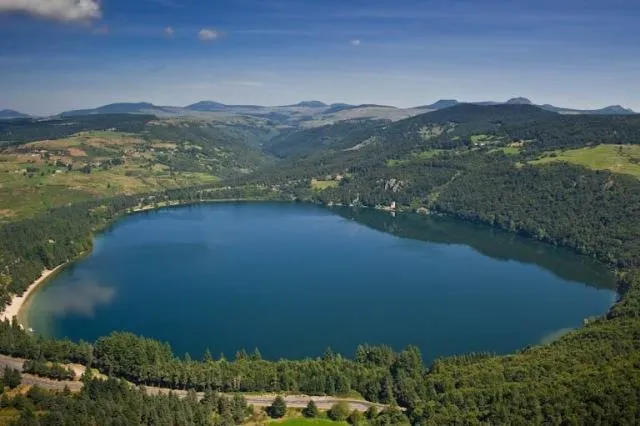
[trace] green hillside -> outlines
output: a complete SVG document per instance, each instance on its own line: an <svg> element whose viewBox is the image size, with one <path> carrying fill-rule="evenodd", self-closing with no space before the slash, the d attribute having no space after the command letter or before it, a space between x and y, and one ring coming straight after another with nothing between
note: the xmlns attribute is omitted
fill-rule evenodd
<svg viewBox="0 0 640 426"><path fill-rule="evenodd" d="M640 145L607 145L604 144L571 150L560 150L542 154L541 158L535 160L530 162L532 164L544 164L560 162L565 162L580 165L595 170L608 170L617 173L633 175L640 178Z"/></svg>
<svg viewBox="0 0 640 426"><path fill-rule="evenodd" d="M17 120L0 124L0 136L6 138L0 151L0 222L33 215L48 209L93 198L144 193L165 189L211 184L222 178L249 173L273 161L256 147L276 131L265 127L263 121L236 121L230 124L184 119L158 120L151 116L115 115L75 117L71 119L48 121Z"/></svg>
<svg viewBox="0 0 640 426"><path fill-rule="evenodd" d="M123 425L144 418L142 406L149 405L149 415L165 418L162 406L169 406L182 417L170 424L212 424L226 416L229 425L250 418L239 398L234 402L213 400L215 392L287 392L320 395L347 395L357 392L369 401L401 406L405 411L390 408L368 419L368 424L446 424L633 425L640 416L640 181L634 174L637 148L640 144L640 118L636 116L563 116L528 105L460 105L392 123L357 121L315 129L275 129L258 122L241 127L178 119L135 122L138 129L61 133L52 142L27 131L2 153L5 179L0 196L13 217L0 230L0 301L5 305L13 293L20 293L46 268L50 269L91 249L93 234L136 207L218 199L279 199L354 206L352 214L360 214L370 207L397 211L395 232L402 236L402 211L443 215L492 226L548 244L566 247L607 264L617 276L620 299L605 317L586 321L584 326L549 344L526 348L511 355L466 354L425 364L414 346L398 352L383 346L360 345L353 358L328 352L316 359L266 361L257 354L238 353L234 360L175 356L167 344L125 333L114 333L91 344L51 340L34 336L9 323L0 324L0 352L16 357L89 364L105 374L137 384L207 392L203 404L193 396L184 399L142 396L116 380L87 380L79 396L31 393L13 405L24 420L37 411L52 424L82 424L90 418L118 417ZM59 192L52 205L20 210L24 193L49 191L58 178L64 180ZM72 164L71 171L57 173L56 161ZM121 185L110 192L101 186L107 179ZM474 248L485 252L499 249L483 245ZM90 179L81 173L88 162ZM203 416L212 421L195 422Z"/></svg>

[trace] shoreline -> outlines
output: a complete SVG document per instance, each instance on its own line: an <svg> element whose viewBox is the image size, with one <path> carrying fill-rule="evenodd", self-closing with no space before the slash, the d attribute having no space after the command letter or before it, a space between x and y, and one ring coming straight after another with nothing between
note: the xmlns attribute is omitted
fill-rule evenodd
<svg viewBox="0 0 640 426"><path fill-rule="evenodd" d="M77 257L70 261L65 262L52 269L44 269L40 277L31 283L21 296L13 295L11 301L0 314L0 321L10 320L10 323L15 315L21 328L30 331L26 317L30 305L29 300L43 284L56 273L70 263L79 259L93 252L93 247L88 253L84 252L79 254ZM124 213L124 216L130 216L141 213L168 208L186 206L196 204L203 204L217 202L265 201L258 199L254 200L234 199L224 199L220 200L201 200L193 202L170 202L158 205L145 205L136 207ZM95 238L100 231L91 236ZM117 219L108 225L109 226L113 225Z"/></svg>
<svg viewBox="0 0 640 426"><path fill-rule="evenodd" d="M11 320L15 316L20 327L29 331L33 331L28 327L27 314L30 307L30 299L40 287L58 271L72 263L92 253L95 247L93 247L88 251L84 251L74 258L63 263L50 270L44 269L41 276L28 286L22 296L13 295L11 301L0 314L0 321ZM206 199L183 201L171 201L154 204L139 205L125 210L122 216L131 216L152 211L204 204L258 202L295 203L299 200L290 200L260 198L232 198L228 199ZM411 213L422 215L433 215L447 217L460 221L470 223L478 223L459 216L445 213L423 212L409 208L398 208L394 210L383 209L376 206L331 204L319 203L307 200L300 200L304 204L308 203L322 206L330 210L334 207L349 207L359 209L370 209L392 213L395 218L396 213L404 214ZM597 317L605 317L622 299L622 295L617 278L616 285L611 289L616 296L606 312ZM103 228L92 234L94 239L107 228L114 225L121 217L117 217ZM611 269L608 264L596 259L600 263L616 276L615 269ZM488 227L512 233L501 228L480 222ZM580 256L587 256L570 249L568 249ZM582 328L585 324L570 329L575 330ZM535 241L539 240L524 236L524 238ZM545 245L550 245L543 241L539 242ZM537 345L545 344L540 341Z"/></svg>
<svg viewBox="0 0 640 426"><path fill-rule="evenodd" d="M30 331L26 317L30 304L30 299L43 284L56 273L70 263L76 261L93 252L93 248L88 252L83 252L70 261L65 262L52 269L44 269L40 277L31 283L21 296L13 295L11 301L0 314L0 321L8 320L10 323L15 315L21 328ZM220 200L201 200L193 202L170 202L157 205L146 205L138 206L124 213L124 216L130 216L141 213L168 208L186 206L196 204L202 204L218 202L265 201L260 199L251 200L237 199L224 199ZM102 230L93 234L91 238L95 238ZM111 226L118 220L116 219L106 227Z"/></svg>
<svg viewBox="0 0 640 426"><path fill-rule="evenodd" d="M11 301L0 314L0 321L8 320L11 322L14 316L18 319L18 324L24 329L26 325L24 321L21 320L21 312L29 298L31 297L38 288L57 272L65 266L69 262L66 262L52 269L44 269L41 276L32 283L29 286L21 296L15 295L13 296Z"/></svg>

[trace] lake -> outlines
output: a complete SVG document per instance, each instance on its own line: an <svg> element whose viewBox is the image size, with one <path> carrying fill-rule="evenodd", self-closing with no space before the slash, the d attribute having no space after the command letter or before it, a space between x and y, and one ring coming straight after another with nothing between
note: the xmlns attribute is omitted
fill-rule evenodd
<svg viewBox="0 0 640 426"><path fill-rule="evenodd" d="M314 205L277 203L219 203L164 209L125 217L97 238L92 254L66 268L34 295L25 319L40 335L91 340L115 330L124 330L169 342L175 353L200 357L206 349L231 358L237 350L259 348L264 358L320 356L327 347L352 357L357 343L384 344L400 349L410 344L419 346L427 362L437 357L472 352L505 353L550 340L572 328L581 326L585 318L604 314L615 301L614 279L601 264L573 253L481 226L444 218L341 208L328 209Z"/></svg>

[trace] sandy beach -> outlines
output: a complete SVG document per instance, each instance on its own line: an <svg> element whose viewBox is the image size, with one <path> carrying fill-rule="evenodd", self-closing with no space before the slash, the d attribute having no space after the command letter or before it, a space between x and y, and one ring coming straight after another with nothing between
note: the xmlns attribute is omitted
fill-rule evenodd
<svg viewBox="0 0 640 426"><path fill-rule="evenodd" d="M17 317L21 309L30 296L37 288L41 284L46 281L46 279L65 265L63 264L51 270L45 269L40 277L31 284L23 294L22 296L13 296L11 301L0 315L0 321L11 320L15 316Z"/></svg>

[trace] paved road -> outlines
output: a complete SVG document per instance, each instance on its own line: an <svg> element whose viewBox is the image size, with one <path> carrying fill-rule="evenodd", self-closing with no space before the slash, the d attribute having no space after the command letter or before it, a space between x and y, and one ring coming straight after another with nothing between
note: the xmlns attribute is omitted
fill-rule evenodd
<svg viewBox="0 0 640 426"><path fill-rule="evenodd" d="M329 409L334 404L342 401L347 402L352 410L365 411L372 406L382 409L386 405L373 403L367 401L345 398L339 398L324 396L292 395L283 396L288 406L294 408L302 408L306 407L309 401L313 400L320 409ZM52 390L63 390L66 386L73 392L79 392L83 386L79 379L84 371L84 366L75 365L66 365L73 368L76 372L76 380L70 381L59 381L24 373L22 375L22 384L37 385L42 388ZM245 397L248 403L258 407L266 407L271 405L277 394L265 394L259 395L247 394ZM0 355L0 372L6 366L22 371L24 359ZM167 394L171 392L181 397L185 397L188 392L183 390L173 390L166 388L153 387L149 386L144 388L149 395ZM204 393L198 393L198 398L202 398Z"/></svg>

